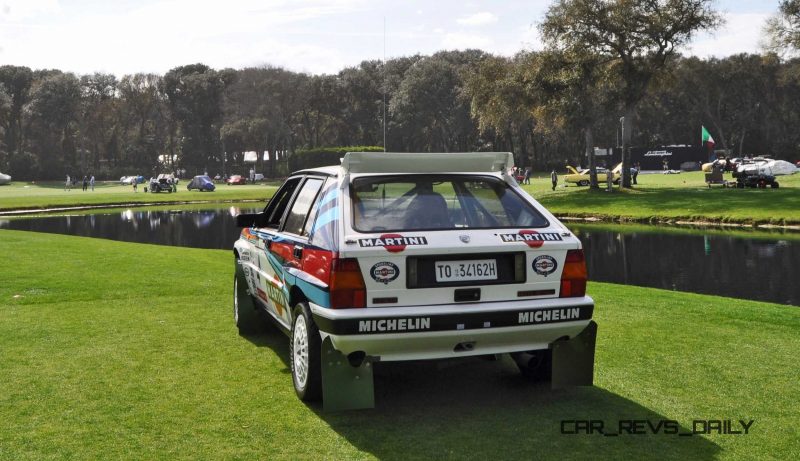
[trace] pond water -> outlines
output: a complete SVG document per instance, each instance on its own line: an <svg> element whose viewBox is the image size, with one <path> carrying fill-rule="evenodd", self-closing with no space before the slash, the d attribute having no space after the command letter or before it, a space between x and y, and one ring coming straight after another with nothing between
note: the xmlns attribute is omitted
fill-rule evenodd
<svg viewBox="0 0 800 461"><path fill-rule="evenodd" d="M800 285L797 281L800 270L800 239L797 235L746 233L727 234L719 231L677 231L672 228L581 225L568 224L584 244L589 275L592 280L709 294L795 305L800 305ZM233 223L235 214L253 212L258 208L227 207L222 209L128 210L110 213L29 218L0 219L0 228L67 234L135 242L229 250L240 233Z"/></svg>

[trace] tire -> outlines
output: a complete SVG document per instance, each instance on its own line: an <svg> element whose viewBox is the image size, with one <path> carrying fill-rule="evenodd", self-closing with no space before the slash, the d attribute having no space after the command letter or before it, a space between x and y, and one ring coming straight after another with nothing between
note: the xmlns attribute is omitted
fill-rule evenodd
<svg viewBox="0 0 800 461"><path fill-rule="evenodd" d="M263 329L263 322L258 313L256 305L248 292L247 282L244 277L244 273L237 263L236 272L234 276L233 293L233 311L234 321L240 335L249 335L261 332Z"/></svg>
<svg viewBox="0 0 800 461"><path fill-rule="evenodd" d="M773 182L771 185L772 188L779 188L779 183L777 182Z"/></svg>
<svg viewBox="0 0 800 461"><path fill-rule="evenodd" d="M513 353L512 352L511 356L523 376L528 379L535 382L548 381L551 379L552 364L552 350L548 349L543 350Z"/></svg>
<svg viewBox="0 0 800 461"><path fill-rule="evenodd" d="M290 359L292 379L295 391L300 400L308 402L320 400L322 393L321 370L321 339L318 328L314 323L308 306L304 303L300 303L293 310L293 320L290 338Z"/></svg>
<svg viewBox="0 0 800 461"><path fill-rule="evenodd" d="M578 186L587 186L589 185L589 181L587 180L582 180L578 182Z"/></svg>

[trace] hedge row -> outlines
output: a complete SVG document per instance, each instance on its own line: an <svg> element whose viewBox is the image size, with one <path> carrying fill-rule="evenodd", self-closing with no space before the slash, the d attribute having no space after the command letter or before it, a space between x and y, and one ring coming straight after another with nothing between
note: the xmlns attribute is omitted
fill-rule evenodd
<svg viewBox="0 0 800 461"><path fill-rule="evenodd" d="M348 152L381 152L385 149L379 146L346 146L344 147L325 147L303 150L299 150L289 157L289 168L292 172L304 169L335 165L339 165L342 157Z"/></svg>

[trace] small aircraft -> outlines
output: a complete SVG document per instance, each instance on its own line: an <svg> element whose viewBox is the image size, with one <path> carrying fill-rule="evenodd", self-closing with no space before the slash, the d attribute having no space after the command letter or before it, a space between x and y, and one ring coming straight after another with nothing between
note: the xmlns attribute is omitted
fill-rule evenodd
<svg viewBox="0 0 800 461"><path fill-rule="evenodd" d="M564 176L564 181L567 183L573 183L579 186L588 186L590 183L590 169L581 169L580 171L574 167L567 165L566 167L570 173ZM612 170L612 180L615 184L619 183L622 163L618 163ZM599 183L605 183L607 179L607 170L602 167L597 167L597 179Z"/></svg>
<svg viewBox="0 0 800 461"><path fill-rule="evenodd" d="M3 185L10 184L11 180L11 176L10 176L6 174L0 173L0 185Z"/></svg>

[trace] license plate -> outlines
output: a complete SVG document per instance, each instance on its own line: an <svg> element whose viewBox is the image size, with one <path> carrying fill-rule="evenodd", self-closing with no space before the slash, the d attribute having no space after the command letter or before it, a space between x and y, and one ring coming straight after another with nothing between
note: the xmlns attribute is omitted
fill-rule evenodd
<svg viewBox="0 0 800 461"><path fill-rule="evenodd" d="M496 280L498 277L496 260L491 259L485 260L440 261L435 261L435 274L436 282L454 282L465 281Z"/></svg>

